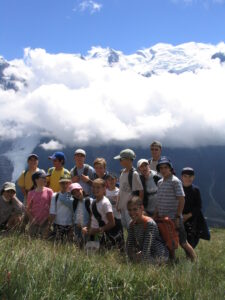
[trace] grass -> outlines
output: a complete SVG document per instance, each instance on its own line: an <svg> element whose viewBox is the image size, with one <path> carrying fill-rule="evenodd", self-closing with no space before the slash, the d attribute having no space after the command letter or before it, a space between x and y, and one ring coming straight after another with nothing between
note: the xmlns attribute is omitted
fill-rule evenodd
<svg viewBox="0 0 225 300"><path fill-rule="evenodd" d="M178 263L160 266L142 265L135 265L128 262L126 258L115 252L107 252L101 255L88 256L73 245L69 244L61 245L37 239L31 239L27 236L14 234L0 238L0 299L11 299L15 300L28 299L58 299L105 299L187 299L225 299L225 230L219 229L213 229L211 242L201 241L197 248L198 260L195 264L185 259L184 253L180 248L177 252Z"/></svg>

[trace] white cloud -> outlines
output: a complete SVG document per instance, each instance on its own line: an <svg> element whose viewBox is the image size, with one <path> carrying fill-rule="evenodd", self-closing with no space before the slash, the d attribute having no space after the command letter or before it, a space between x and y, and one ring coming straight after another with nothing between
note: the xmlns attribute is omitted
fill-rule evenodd
<svg viewBox="0 0 225 300"><path fill-rule="evenodd" d="M44 143L40 144L40 147L44 149L45 150L61 150L65 148L66 147L59 142L54 140L50 140L48 143Z"/></svg>
<svg viewBox="0 0 225 300"><path fill-rule="evenodd" d="M79 3L79 10L82 11L88 11L92 14L98 12L102 9L102 4L96 2L92 0L84 0ZM76 7L75 10L73 11L76 11Z"/></svg>
<svg viewBox="0 0 225 300"><path fill-rule="evenodd" d="M14 66L5 70L8 75L16 72L25 78L29 87L22 88L19 92L0 90L0 138L5 139L9 138L13 139L36 135L35 137L46 135L51 137L53 141L41 147L59 149L60 144L73 146L80 145L96 145L110 143L130 143L131 140L140 145L148 145L152 139L159 139L167 146L184 146L191 147L209 145L225 145L225 119L224 110L225 88L224 84L225 72L225 66L218 59L212 60L211 56L216 52L225 52L225 44L221 43L217 46L191 43L174 47L170 45L156 45L151 52L147 49L142 51L143 55L134 54L128 57L119 52L120 60L111 68L108 62L107 50L98 48L93 49L85 59L81 59L79 55L65 54L50 54L42 49L27 49L23 60L15 60L10 62ZM139 74L140 70L152 70L157 74L147 78ZM177 75L173 70L178 70ZM187 71L196 69L194 72Z"/></svg>

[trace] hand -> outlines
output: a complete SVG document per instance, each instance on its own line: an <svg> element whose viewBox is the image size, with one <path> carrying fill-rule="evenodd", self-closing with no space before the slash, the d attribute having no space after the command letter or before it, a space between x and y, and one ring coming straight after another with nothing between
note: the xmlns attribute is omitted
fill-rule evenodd
<svg viewBox="0 0 225 300"><path fill-rule="evenodd" d="M183 220L184 224L190 217L191 219L192 214L190 213L186 214L183 214Z"/></svg>
<svg viewBox="0 0 225 300"><path fill-rule="evenodd" d="M78 182L80 181L80 177L78 176L74 176L73 175L72 180L73 183Z"/></svg>
<svg viewBox="0 0 225 300"><path fill-rule="evenodd" d="M87 235L88 233L88 227L83 227L82 229L82 233L83 235Z"/></svg>
<svg viewBox="0 0 225 300"><path fill-rule="evenodd" d="M88 183L90 180L89 176L86 176L82 174L80 177L82 181Z"/></svg>

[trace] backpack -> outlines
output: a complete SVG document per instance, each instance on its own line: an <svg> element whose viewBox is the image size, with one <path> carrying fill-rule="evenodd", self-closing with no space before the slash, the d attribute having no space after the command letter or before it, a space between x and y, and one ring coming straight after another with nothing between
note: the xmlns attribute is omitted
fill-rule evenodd
<svg viewBox="0 0 225 300"><path fill-rule="evenodd" d="M122 225L120 220L116 219L115 220L115 226L109 230L105 232L104 233L100 241L100 244L105 246L109 249L113 246L117 245L120 249L123 249L124 245L124 241L123 230ZM98 221L99 227L101 227L105 226L105 222L103 221L101 216L97 209L96 201L95 199L92 203L92 212L97 221Z"/></svg>
<svg viewBox="0 0 225 300"><path fill-rule="evenodd" d="M87 176L89 171L89 165L88 164L84 164L84 166L83 175ZM76 165L73 169L73 176L78 176L78 171Z"/></svg>
<svg viewBox="0 0 225 300"><path fill-rule="evenodd" d="M159 229L160 234L166 245L168 249L171 254L174 253L175 249L177 249L179 244L179 237L174 223L170 218L165 216L166 217L157 217L155 221L156 222Z"/></svg>
<svg viewBox="0 0 225 300"><path fill-rule="evenodd" d="M91 214L90 203L91 205L90 199L91 198L87 197L83 199L85 206L86 209L89 214L90 216ZM73 208L74 214L76 210L79 202L79 199L75 198L74 197L73 204Z"/></svg>

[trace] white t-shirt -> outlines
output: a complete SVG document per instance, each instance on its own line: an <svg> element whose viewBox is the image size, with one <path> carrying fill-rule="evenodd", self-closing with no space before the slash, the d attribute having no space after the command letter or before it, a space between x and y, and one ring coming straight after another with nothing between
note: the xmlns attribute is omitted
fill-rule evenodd
<svg viewBox="0 0 225 300"><path fill-rule="evenodd" d="M113 212L112 206L108 198L104 196L101 201L96 202L96 205L98 213L100 214L102 219L105 223L106 225L108 222L108 218L107 220L106 214L110 212ZM96 218L95 218L93 213L92 212L91 223L91 228L99 228L99 224Z"/></svg>
<svg viewBox="0 0 225 300"><path fill-rule="evenodd" d="M135 171L133 172L132 183L132 191L128 180L128 176L129 172L127 172L124 170L123 170L120 176L119 182L120 182L119 201L119 209L124 210L128 209L127 208L127 203L130 199L132 195L132 192L136 191L140 191L144 189L143 188L140 177L137 171Z"/></svg>
<svg viewBox="0 0 225 300"><path fill-rule="evenodd" d="M57 193L55 193L52 198L51 201L50 210L50 214L56 215L54 222L55 224L60 225L66 226L68 225L72 225L72 214L73 216L72 210L60 201L60 198L64 198L68 197L68 193L63 193L65 194L59 193L59 195L56 203L56 197Z"/></svg>
<svg viewBox="0 0 225 300"><path fill-rule="evenodd" d="M76 224L78 224L82 226L83 224L83 205L81 201L78 201L77 210L76 220Z"/></svg>
<svg viewBox="0 0 225 300"><path fill-rule="evenodd" d="M114 190L112 190L106 189L106 196L109 200L112 205L113 210L113 214L115 218L120 219L121 219L121 215L116 208L117 200L118 202L119 192L119 188L117 187L116 186Z"/></svg>

